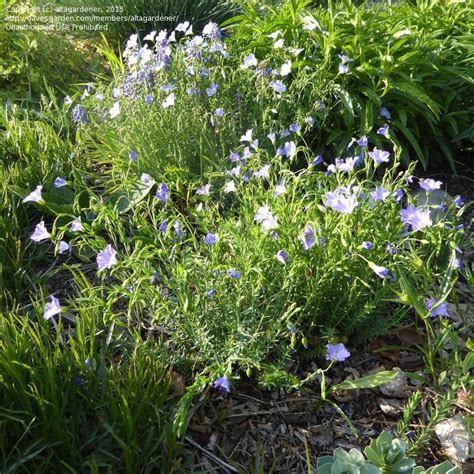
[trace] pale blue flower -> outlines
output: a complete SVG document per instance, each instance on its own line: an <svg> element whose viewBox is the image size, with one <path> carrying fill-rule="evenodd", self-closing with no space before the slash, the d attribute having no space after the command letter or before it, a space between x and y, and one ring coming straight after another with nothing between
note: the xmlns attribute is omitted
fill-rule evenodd
<svg viewBox="0 0 474 474"><path fill-rule="evenodd" d="M385 118L389 120L391 119L391 114L387 108L383 106L382 106L380 110L380 115Z"/></svg>
<svg viewBox="0 0 474 474"><path fill-rule="evenodd" d="M275 80L277 81L273 81L270 83L270 87L276 92L280 94L285 92L287 89L285 85L279 80Z"/></svg>
<svg viewBox="0 0 474 474"><path fill-rule="evenodd" d="M248 69L248 68L257 66L258 62L254 54L252 53L244 57L243 63L240 67L242 68L240 69Z"/></svg>
<svg viewBox="0 0 474 474"><path fill-rule="evenodd" d="M286 76L290 74L291 72L292 67L292 63L291 61L287 61L281 66L280 71L280 75L282 76Z"/></svg>
<svg viewBox="0 0 474 474"><path fill-rule="evenodd" d="M210 190L211 186L210 184L206 184L201 187L196 191L196 195L208 195L210 194Z"/></svg>
<svg viewBox="0 0 474 474"><path fill-rule="evenodd" d="M335 164L337 170L343 172L348 172L352 171L358 162L359 158L358 156L353 156L355 157L349 157L344 160L340 159L336 159Z"/></svg>
<svg viewBox="0 0 474 474"><path fill-rule="evenodd" d="M379 135L387 137L389 132L389 126L386 124L384 125L378 129L376 133Z"/></svg>
<svg viewBox="0 0 474 474"><path fill-rule="evenodd" d="M368 146L368 140L366 136L365 135L361 137L357 140L358 147L359 145L362 148L364 148Z"/></svg>
<svg viewBox="0 0 474 474"><path fill-rule="evenodd" d="M217 24L211 21L208 22L205 26L202 31L203 36L211 40L216 40L221 39L223 38L223 34L221 30Z"/></svg>
<svg viewBox="0 0 474 474"><path fill-rule="evenodd" d="M175 89L176 91L176 85L172 84L174 83L168 83L170 84L165 84L160 87L161 91L166 92L173 92Z"/></svg>
<svg viewBox="0 0 474 474"><path fill-rule="evenodd" d="M464 205L464 200L462 196L459 195L454 198L453 202L458 209Z"/></svg>
<svg viewBox="0 0 474 474"><path fill-rule="evenodd" d="M300 132L301 128L299 124L298 123L294 123L289 126L290 131L296 133Z"/></svg>
<svg viewBox="0 0 474 474"><path fill-rule="evenodd" d="M314 167L322 163L323 161L323 157L321 155L317 155L313 160L310 165L310 166Z"/></svg>
<svg viewBox="0 0 474 474"><path fill-rule="evenodd" d="M442 316L449 316L448 311L448 303L444 302L440 304L432 311L431 310L434 306L438 304L439 300L435 298L433 299L429 299L425 301L425 307L431 312L430 315L431 317Z"/></svg>
<svg viewBox="0 0 474 474"><path fill-rule="evenodd" d="M275 144L277 136L278 135L274 132L272 132L267 135L267 136L272 143L273 144Z"/></svg>
<svg viewBox="0 0 474 474"><path fill-rule="evenodd" d="M180 239L184 236L184 232L179 222L178 221L174 221L172 225L175 232L175 235Z"/></svg>
<svg viewBox="0 0 474 474"><path fill-rule="evenodd" d="M355 196L351 195L349 197L345 197L342 193L336 191L334 192L326 192L326 205L330 207L334 210L343 214L351 214L354 210L359 204Z"/></svg>
<svg viewBox="0 0 474 474"><path fill-rule="evenodd" d="M111 244L107 244L104 250L98 253L97 258L98 271L102 271L102 270L110 268L117 263L116 255L117 253L113 248Z"/></svg>
<svg viewBox="0 0 474 474"><path fill-rule="evenodd" d="M370 193L370 195L373 201L381 201L383 202L389 197L390 193L382 186L380 186Z"/></svg>
<svg viewBox="0 0 474 474"><path fill-rule="evenodd" d="M218 389L220 391L225 393L229 393L230 391L230 384L227 378L225 377L220 377L215 380L214 384L214 388Z"/></svg>
<svg viewBox="0 0 474 474"><path fill-rule="evenodd" d="M60 188L67 185L67 181L64 179L60 177L57 177L54 182L54 186L57 188Z"/></svg>
<svg viewBox="0 0 474 474"><path fill-rule="evenodd" d="M388 252L392 255L395 255L397 252L397 250L395 246L390 242L388 242L386 247Z"/></svg>
<svg viewBox="0 0 474 474"><path fill-rule="evenodd" d="M175 104L175 98L176 98L174 93L170 93L162 102L162 107L166 109L169 108Z"/></svg>
<svg viewBox="0 0 474 474"><path fill-rule="evenodd" d="M286 192L285 180L283 178L277 186L276 186L274 191L273 196L276 197Z"/></svg>
<svg viewBox="0 0 474 474"><path fill-rule="evenodd" d="M152 177L148 174L146 173L142 173L141 178L140 176L140 181L145 184L147 184L151 182L152 181Z"/></svg>
<svg viewBox="0 0 474 474"><path fill-rule="evenodd" d="M287 255L285 251L284 250L280 250L276 255L277 260L284 265L286 265L287 264L289 260Z"/></svg>
<svg viewBox="0 0 474 474"><path fill-rule="evenodd" d="M440 189L440 188L443 183L440 181L432 180L434 179L421 179L419 184L422 189L428 192L432 192L432 191Z"/></svg>
<svg viewBox="0 0 474 474"><path fill-rule="evenodd" d="M168 226L168 222L169 221L165 220L161 222L159 226L159 230L164 233L165 232L166 232Z"/></svg>
<svg viewBox="0 0 474 474"><path fill-rule="evenodd" d="M400 214L401 218L404 223L411 226L413 231L416 231L432 226L432 222L430 213L429 209L417 208L412 205L410 205L405 209L401 209Z"/></svg>
<svg viewBox="0 0 474 474"><path fill-rule="evenodd" d="M157 191L155 196L163 203L167 203L168 202L170 197L169 198L170 191L168 187L165 183L161 183L158 187L158 191Z"/></svg>
<svg viewBox="0 0 474 474"><path fill-rule="evenodd" d="M235 192L236 191L236 187L235 182L231 180L226 183L224 187L224 191L226 194L231 192Z"/></svg>
<svg viewBox="0 0 474 474"><path fill-rule="evenodd" d="M302 242L303 247L305 251L307 251L311 249L314 245L316 240L315 232L313 228L309 225L307 225L300 239Z"/></svg>
<svg viewBox="0 0 474 474"><path fill-rule="evenodd" d="M253 132L253 129L249 129L241 136L240 141L241 142L246 142L251 143L253 140L252 136Z"/></svg>
<svg viewBox="0 0 474 474"><path fill-rule="evenodd" d="M372 250L374 246L372 242L368 241L363 241L361 245L362 249L368 250Z"/></svg>
<svg viewBox="0 0 474 474"><path fill-rule="evenodd" d="M261 169L254 172L254 176L257 178L263 179L264 178L268 178L269 176L270 166L269 164L264 166Z"/></svg>
<svg viewBox="0 0 474 474"><path fill-rule="evenodd" d="M403 198L404 194L404 191L402 189L398 189L393 193L393 197L396 202L400 202Z"/></svg>
<svg viewBox="0 0 474 474"><path fill-rule="evenodd" d="M214 115L217 117L223 117L225 113L223 108L217 108L216 110L215 108Z"/></svg>
<svg viewBox="0 0 474 474"><path fill-rule="evenodd" d="M297 149L296 144L292 141L285 142L284 146L279 147L277 151L278 155L283 156L287 156L285 157L292 158L295 154L296 156Z"/></svg>
<svg viewBox="0 0 474 474"><path fill-rule="evenodd" d="M43 319L48 320L50 319L61 312L61 307L60 303L58 299L52 295L50 297L50 302L46 303L44 310Z"/></svg>
<svg viewBox="0 0 474 474"><path fill-rule="evenodd" d="M342 64L345 64L352 60L346 55L344 54L338 54L338 56L340 59Z"/></svg>
<svg viewBox="0 0 474 474"><path fill-rule="evenodd" d="M209 233L205 236L204 241L204 243L209 246L214 245L219 239L219 238L218 234Z"/></svg>
<svg viewBox="0 0 474 474"><path fill-rule="evenodd" d="M235 269L231 268L226 271L227 276L228 276L235 279L239 279L241 276L240 272L239 272Z"/></svg>
<svg viewBox="0 0 474 474"><path fill-rule="evenodd" d="M326 356L326 360L333 362L341 362L345 360L350 357L351 353L347 349L341 342L337 344L327 344L326 347L327 351Z"/></svg>
<svg viewBox="0 0 474 474"><path fill-rule="evenodd" d="M131 162L132 161L137 161L138 157L138 152L134 150L132 150L128 152L128 156Z"/></svg>
<svg viewBox="0 0 474 474"><path fill-rule="evenodd" d="M111 109L109 111L109 115L112 119L117 117L120 113L120 106L119 102L115 102Z"/></svg>
<svg viewBox="0 0 474 474"><path fill-rule="evenodd" d="M33 233L29 238L35 242L40 242L44 240L48 239L52 236L51 235L47 230L45 226L44 221L42 221L38 224L37 224Z"/></svg>
<svg viewBox="0 0 474 474"><path fill-rule="evenodd" d="M84 228L81 221L81 218L79 217L72 222L69 228L70 231L75 232L80 232L84 230Z"/></svg>
<svg viewBox="0 0 474 474"><path fill-rule="evenodd" d="M60 241L59 244L59 252L57 253L61 254L69 250L70 248L69 244L68 243L64 241Z"/></svg>
<svg viewBox="0 0 474 474"><path fill-rule="evenodd" d="M371 268L377 275L378 276L383 279L389 277L390 273L389 269L388 269L385 267L377 265L371 262L369 264Z"/></svg>
<svg viewBox="0 0 474 474"><path fill-rule="evenodd" d="M307 123L311 128L315 123L315 119L313 117L309 116L304 119L305 123Z"/></svg>
<svg viewBox="0 0 474 474"><path fill-rule="evenodd" d="M78 104L73 108L72 113L72 118L73 122L77 125L82 124L87 124L88 122L88 114L87 109L85 109L82 105Z"/></svg>
<svg viewBox="0 0 474 474"><path fill-rule="evenodd" d="M268 205L260 207L257 211L256 215L254 216L254 220L260 224L263 230L270 230L274 229L278 227L277 221L277 217L274 216L271 212Z"/></svg>
<svg viewBox="0 0 474 474"><path fill-rule="evenodd" d="M43 187L42 185L38 185L34 191L32 192L22 200L23 203L30 202L43 203L45 202L42 196L41 192Z"/></svg>
<svg viewBox="0 0 474 474"><path fill-rule="evenodd" d="M341 74L347 74L349 72L349 68L348 65L341 63L338 66L338 72Z"/></svg>
<svg viewBox="0 0 474 474"><path fill-rule="evenodd" d="M211 97L215 95L217 91L218 87L219 86L215 83L212 83L210 87L206 89L206 93L208 97Z"/></svg>
<svg viewBox="0 0 474 474"><path fill-rule="evenodd" d="M390 153L387 151L380 150L375 147L374 147L373 151L368 153L369 155L375 163L376 165L380 165L380 164L385 162L389 162Z"/></svg>
<svg viewBox="0 0 474 474"><path fill-rule="evenodd" d="M216 290L215 289L211 289L207 291L206 290L206 294L205 292L207 298L211 298L215 296L216 292Z"/></svg>

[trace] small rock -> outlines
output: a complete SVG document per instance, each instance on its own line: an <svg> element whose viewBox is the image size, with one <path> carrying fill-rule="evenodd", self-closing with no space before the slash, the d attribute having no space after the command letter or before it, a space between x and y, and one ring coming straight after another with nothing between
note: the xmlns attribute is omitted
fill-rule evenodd
<svg viewBox="0 0 474 474"><path fill-rule="evenodd" d="M403 404L400 400L394 399L380 399L378 403L380 408L385 415L392 417L398 417L403 410Z"/></svg>
<svg viewBox="0 0 474 474"><path fill-rule="evenodd" d="M468 431L463 418L461 415L457 415L452 418L444 421L435 426L435 431L447 457L454 462L465 463L468 459L470 455L470 439Z"/></svg>
<svg viewBox="0 0 474 474"><path fill-rule="evenodd" d="M399 374L393 379L389 382L385 384L380 386L380 390L383 395L390 397L401 398L405 398L409 396L409 391L407 385L407 377L404 373L400 368L397 367L392 370L399 371Z"/></svg>

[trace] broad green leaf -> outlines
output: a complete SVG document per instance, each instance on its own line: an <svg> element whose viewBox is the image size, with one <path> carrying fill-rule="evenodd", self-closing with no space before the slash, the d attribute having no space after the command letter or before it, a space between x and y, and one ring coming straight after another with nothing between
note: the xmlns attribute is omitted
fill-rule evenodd
<svg viewBox="0 0 474 474"><path fill-rule="evenodd" d="M330 391L345 390L361 389L370 388L374 388L387 383L396 377L401 372L395 371L382 371L375 374L370 375L354 380L343 382L339 384L333 386L329 389Z"/></svg>
<svg viewBox="0 0 474 474"><path fill-rule="evenodd" d="M415 137L410 130L406 127L400 122L394 122L394 124L404 135L410 143L417 155L425 170L427 165L425 157Z"/></svg>
<svg viewBox="0 0 474 474"><path fill-rule="evenodd" d="M474 367L474 352L469 352L466 356L463 363L463 372L466 376Z"/></svg>
<svg viewBox="0 0 474 474"><path fill-rule="evenodd" d="M441 114L441 108L439 104L429 96L421 86L419 86L412 82L399 81L392 84L392 90L396 90L413 98L418 102L427 106L438 118Z"/></svg>
<svg viewBox="0 0 474 474"><path fill-rule="evenodd" d="M111 197L109 201L117 210L121 214L125 213L144 199L148 195L152 188L155 184L155 182L152 178L149 183L144 183L140 180L136 181L132 184L131 188L123 191L121 191Z"/></svg>
<svg viewBox="0 0 474 474"><path fill-rule="evenodd" d="M341 100L344 104L347 110L351 115L355 117L353 102L349 93L338 84L337 83L334 87L334 91L335 93Z"/></svg>

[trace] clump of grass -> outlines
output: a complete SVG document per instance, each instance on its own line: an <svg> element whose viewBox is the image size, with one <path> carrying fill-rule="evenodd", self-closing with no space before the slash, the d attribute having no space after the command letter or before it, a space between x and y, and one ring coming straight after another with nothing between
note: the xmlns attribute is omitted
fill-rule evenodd
<svg viewBox="0 0 474 474"><path fill-rule="evenodd" d="M49 469L52 464L74 473L84 469L107 469L134 472L143 468L157 467L173 473L180 467L182 450L175 440L169 420L171 406L170 377L166 368L168 364L159 343L128 338L114 327L108 329L107 338L100 322L100 309L95 300L87 311L76 312L73 326L67 318L54 325L37 317L33 311L28 314L4 314L0 321L0 363L2 389L0 395L2 411L0 464L4 472L23 470L40 472Z"/></svg>

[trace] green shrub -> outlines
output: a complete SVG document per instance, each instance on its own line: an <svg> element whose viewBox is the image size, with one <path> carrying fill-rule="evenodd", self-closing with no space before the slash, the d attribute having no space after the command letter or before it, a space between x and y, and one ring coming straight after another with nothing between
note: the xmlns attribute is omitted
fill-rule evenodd
<svg viewBox="0 0 474 474"><path fill-rule="evenodd" d="M400 153L405 164L417 158L426 169L428 162L445 158L454 171L457 150L471 146L474 132L472 121L474 109L472 49L472 5L468 2L443 2L431 1L384 3L362 3L359 7L348 1L329 2L327 7L310 7L311 2L300 0L282 3L282 7L243 2L245 13L229 21L231 49L241 51L242 55L253 53L268 66L275 67L290 59L293 63L291 79L295 84L291 100L296 108L306 108L311 105L324 103L324 110L316 111L317 125L305 138L314 147L329 151L332 156L340 156L354 136L368 135L374 141L377 137L376 130L385 124L390 126L389 137L396 152ZM274 49L275 41L285 40L282 48ZM291 55L291 48L302 49L296 57ZM391 115L380 112L383 106Z"/></svg>
<svg viewBox="0 0 474 474"><path fill-rule="evenodd" d="M72 239L76 255L87 260L111 242L123 257L112 272L118 278L109 291L117 295L125 281L130 288L128 319L133 315L162 327L184 359L217 372L231 373L233 366L258 370L268 363L278 372L294 357L321 353L321 341L336 339L359 341L373 337L401 321L409 305L416 305L420 316L426 317L425 298L447 299L459 266L456 250L464 232L457 227L458 200L421 207L425 222L413 232L400 220L400 209L419 204L410 192L412 166L399 174L399 158L385 151L384 159L394 162L386 169L373 163L374 146L390 146L391 140L378 137L373 144L354 143L343 159L321 169L321 164L313 166L314 155L303 139L311 133L313 123L280 123L275 139L266 137L284 116L306 117L291 106L293 81L289 90L277 95L270 85L272 77L246 70L235 72L242 60L228 63L219 40L185 40L169 51L167 43L156 48L169 65L154 73L155 57L144 65L130 60L147 52L132 38L125 52L127 73L114 85L121 88L121 94L113 99L114 90L100 88L83 102L70 107L77 122L81 122L79 110L87 110L88 122L78 124L80 155L92 158L91 166L99 172L89 190L93 194L90 208L82 209L86 231L75 237L66 227L76 216L68 215L68 224L54 226L53 239ZM257 215L268 212L277 217L276 239L256 224ZM355 208L342 213L334 211L328 203L336 193ZM205 90L214 82L219 86L212 97L188 95L186 89L191 86ZM317 243L308 251L302 246L301 237L307 227ZM170 190L170 204L150 196L153 189L167 194L164 182ZM239 90L248 91L238 111L230 100ZM207 68L206 77L186 73L186 67ZM208 233L221 236L214 247L202 243ZM283 249L289 264L279 263L275 256ZM276 198L273 193L285 180L286 192ZM197 190L209 183L212 191L200 196ZM216 117L214 110L222 105L225 117ZM236 192L226 192L229 181L234 183ZM416 298L407 299L408 288L413 288ZM375 199L372 193L378 188L384 197ZM154 96L152 105L146 103L147 94ZM259 79L250 93L250 80ZM236 269L239 279L227 272ZM156 271L160 278L151 286ZM253 126L252 138L245 129Z"/></svg>

